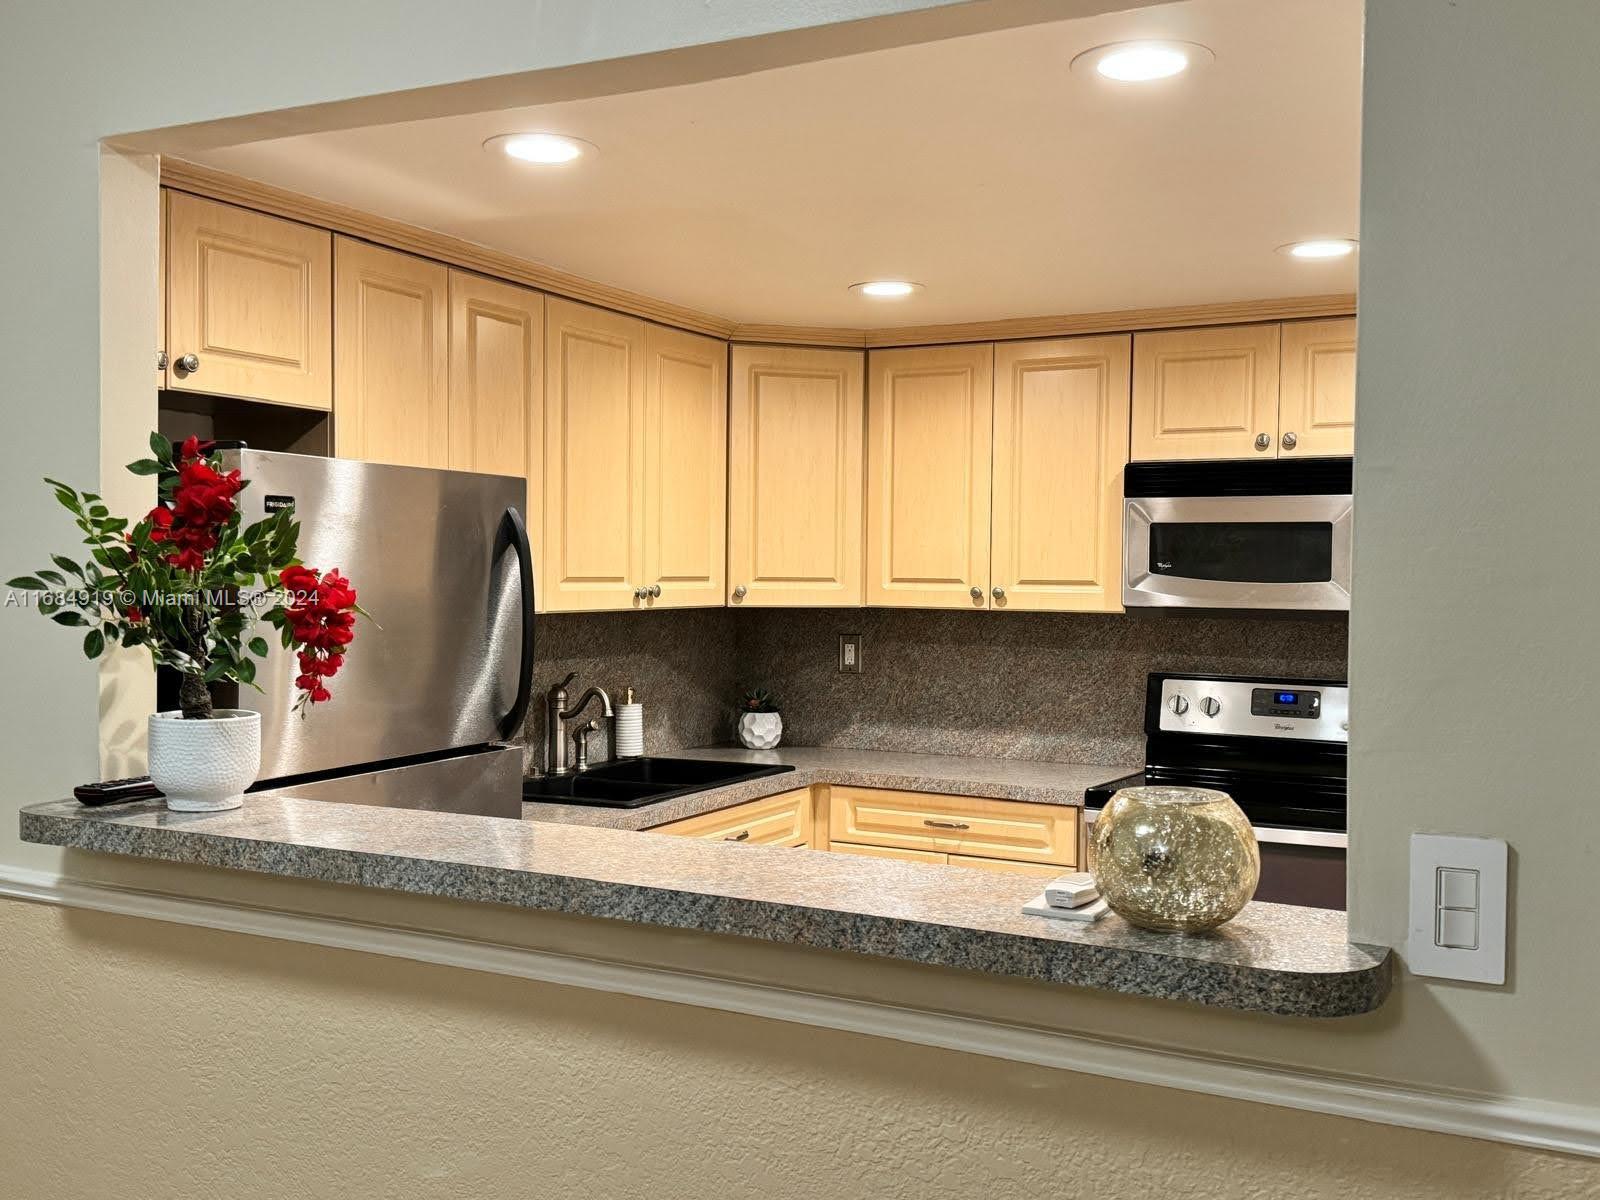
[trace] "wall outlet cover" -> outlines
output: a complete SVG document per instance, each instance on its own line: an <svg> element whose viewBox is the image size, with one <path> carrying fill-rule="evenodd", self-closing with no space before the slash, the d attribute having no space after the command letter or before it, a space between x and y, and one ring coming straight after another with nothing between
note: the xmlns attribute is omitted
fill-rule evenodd
<svg viewBox="0 0 1600 1200"><path fill-rule="evenodd" d="M862 673L862 638L860 634L839 635L839 673Z"/></svg>

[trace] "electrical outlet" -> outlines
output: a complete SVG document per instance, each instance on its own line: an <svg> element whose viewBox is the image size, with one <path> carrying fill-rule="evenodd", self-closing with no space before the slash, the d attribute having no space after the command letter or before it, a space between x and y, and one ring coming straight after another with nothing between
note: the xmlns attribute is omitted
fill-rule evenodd
<svg viewBox="0 0 1600 1200"><path fill-rule="evenodd" d="M862 637L858 634L840 635L839 646L839 673L862 674Z"/></svg>

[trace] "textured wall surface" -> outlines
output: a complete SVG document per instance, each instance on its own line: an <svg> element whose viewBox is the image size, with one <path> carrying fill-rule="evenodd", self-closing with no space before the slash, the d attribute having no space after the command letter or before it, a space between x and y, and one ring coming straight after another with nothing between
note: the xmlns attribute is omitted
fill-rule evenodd
<svg viewBox="0 0 1600 1200"><path fill-rule="evenodd" d="M846 610L747 610L736 613L739 685L769 687L782 701L788 743L1087 762L1142 762L1145 675L1153 669L1342 678L1346 675L1346 621L1341 617L1252 614L1239 617L1140 612L1117 615L1047 614L852 609ZM838 673L838 637L849 632L864 635L862 675Z"/></svg>
<svg viewBox="0 0 1600 1200"><path fill-rule="evenodd" d="M167 1200L393 1197L703 1200L708 1197L922 1200L1041 1197L1343 1200L1347 1197L1458 1200L1511 1196L1577 1200L1600 1190L1600 1163L1206 1097L853 1035L374 956L73 910L0 901L0 944L6 945L7 986L1 989L0 1195L38 1200L123 1196Z"/></svg>
<svg viewBox="0 0 1600 1200"><path fill-rule="evenodd" d="M645 753L662 754L730 739L736 680L733 615L724 609L543 615L537 620L533 701L525 728L534 764L543 764L546 716L543 700L549 689L571 672L578 674L568 692L572 701L591 685L605 689L615 704L622 702L625 689L631 685L645 708ZM590 739L591 753L597 761L609 757L610 722L602 722L603 728ZM601 708L595 702L588 713L599 717Z"/></svg>

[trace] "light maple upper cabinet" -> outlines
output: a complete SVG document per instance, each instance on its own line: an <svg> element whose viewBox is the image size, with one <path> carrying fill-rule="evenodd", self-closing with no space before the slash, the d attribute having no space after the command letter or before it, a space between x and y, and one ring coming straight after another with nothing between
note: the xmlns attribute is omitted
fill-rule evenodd
<svg viewBox="0 0 1600 1200"><path fill-rule="evenodd" d="M728 600L736 607L859 606L862 602L863 352L740 345L731 351L728 482Z"/></svg>
<svg viewBox="0 0 1600 1200"><path fill-rule="evenodd" d="M645 364L645 324L637 319L552 297L546 300L544 469L543 610L576 611L642 607L644 541L642 519Z"/></svg>
<svg viewBox="0 0 1600 1200"><path fill-rule="evenodd" d="M335 451L337 456L391 464L441 468L449 466L449 270L437 263L338 236L335 243L334 302L335 373Z"/></svg>
<svg viewBox="0 0 1600 1200"><path fill-rule="evenodd" d="M1282 328L1282 356L1278 444L1280 457L1352 455L1354 451L1356 336L1356 318L1346 318L1285 323Z"/></svg>
<svg viewBox="0 0 1600 1200"><path fill-rule="evenodd" d="M644 530L642 583L649 593L646 604L652 608L722 606L725 602L727 462L727 344L719 340L651 324L645 330L645 386L642 508L639 515Z"/></svg>
<svg viewBox="0 0 1600 1200"><path fill-rule="evenodd" d="M994 347L983 344L872 351L869 356L866 509L866 603L873 606L977 609L989 607L990 493Z"/></svg>
<svg viewBox="0 0 1600 1200"><path fill-rule="evenodd" d="M1134 460L1170 460L1272 457L1277 446L1280 326L1276 324L1222 326L1135 334L1134 351L1131 454Z"/></svg>
<svg viewBox="0 0 1600 1200"><path fill-rule="evenodd" d="M1000 344L995 349L991 580L991 606L1001 609L1121 612L1123 473L1128 457L1131 339L1126 335Z"/></svg>
<svg viewBox="0 0 1600 1200"><path fill-rule="evenodd" d="M544 325L544 297L538 292L452 269L449 273L449 314L448 466L453 469L538 479L541 452ZM530 530L537 526L537 520L529 516Z"/></svg>
<svg viewBox="0 0 1600 1200"><path fill-rule="evenodd" d="M167 386L178 390L245 397L320 410L332 408L333 378L331 303L333 239L326 231L177 192L166 193L165 268Z"/></svg>

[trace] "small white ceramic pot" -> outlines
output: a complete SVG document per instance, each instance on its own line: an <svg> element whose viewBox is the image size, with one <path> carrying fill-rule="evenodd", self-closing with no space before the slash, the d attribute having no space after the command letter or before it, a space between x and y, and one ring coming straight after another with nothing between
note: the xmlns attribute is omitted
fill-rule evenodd
<svg viewBox="0 0 1600 1200"><path fill-rule="evenodd" d="M766 750L775 748L781 741L783 726L780 712L748 712L741 714L738 725L738 736L743 746L755 750Z"/></svg>
<svg viewBox="0 0 1600 1200"><path fill-rule="evenodd" d="M211 719L184 719L180 711L153 713L148 720L148 758L151 780L165 795L168 810L187 812L217 811L241 807L245 790L256 778L260 765L260 714L249 710L217 709Z"/></svg>

